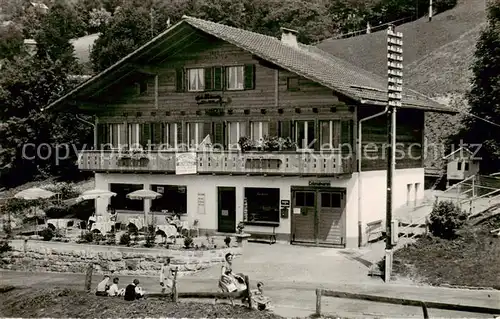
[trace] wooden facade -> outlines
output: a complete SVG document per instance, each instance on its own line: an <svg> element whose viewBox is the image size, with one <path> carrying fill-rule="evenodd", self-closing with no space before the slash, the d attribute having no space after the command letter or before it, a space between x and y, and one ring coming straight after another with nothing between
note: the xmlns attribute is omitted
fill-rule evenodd
<svg viewBox="0 0 500 319"><path fill-rule="evenodd" d="M423 167L424 112L419 110L405 109L399 109L396 114L396 169L417 168ZM387 159L389 155L387 151L387 145L389 145L387 138L387 116L383 115L363 122L362 127L362 146L363 150L362 171L379 170L387 169ZM377 110L366 110L360 108L358 112L358 118L362 119L381 111L381 109Z"/></svg>
<svg viewBox="0 0 500 319"><path fill-rule="evenodd" d="M218 39L206 37L182 52L178 52L157 65L139 65L136 72L94 93L91 98L95 105L86 105L97 114L97 148L125 149L132 144L139 144L144 148L168 150L187 150L200 143L205 136L210 135L211 142L218 145L218 151L224 154L223 159L214 155L210 158L200 157L199 169L204 170L203 163L214 162L219 169L210 169L206 173L244 173L309 174L324 175L350 173L355 170L355 143L358 119L377 111L367 105L356 112L356 103L336 94L327 88L256 57L246 51ZM258 164L256 169L241 154L233 151L238 150L238 140L245 136L252 139L265 136L288 138L297 143L299 152L328 152L327 160L309 165L297 163L301 168L286 167L285 162L293 163L302 156L275 152L268 156L277 160ZM422 142L423 111L404 110L398 113L398 142L408 144ZM123 162L116 158L104 161L97 159L102 153L88 151L83 154L79 165L82 170L103 171L129 171L118 164ZM363 123L363 145L386 143L386 116ZM175 165L159 157L152 152L149 164L138 167L131 166L130 170L158 172L175 170ZM243 70L243 86L237 90L227 90L228 67L241 66ZM193 68L203 69L204 90L189 92L189 70ZM363 159L362 170L386 169L380 146L377 160ZM422 160L403 159L397 161L397 168L422 167ZM374 152L368 150L368 156L374 156ZM421 152L421 148L414 148L415 153ZM234 159L238 153L239 159Z"/></svg>

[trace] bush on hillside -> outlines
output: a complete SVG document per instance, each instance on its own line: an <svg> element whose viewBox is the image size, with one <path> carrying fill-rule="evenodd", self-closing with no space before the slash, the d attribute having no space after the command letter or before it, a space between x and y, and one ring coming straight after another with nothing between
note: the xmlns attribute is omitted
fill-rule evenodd
<svg viewBox="0 0 500 319"><path fill-rule="evenodd" d="M465 223L467 219L467 215L466 212L461 210L454 202L450 201L442 201L434 204L434 206L429 218L430 222L429 227L431 233L435 236L445 239L452 239L456 238L456 231L462 227Z"/></svg>
<svg viewBox="0 0 500 319"><path fill-rule="evenodd" d="M9 243L8 241L3 240L1 241L0 242L0 256L4 253L12 250L12 248Z"/></svg>
<svg viewBox="0 0 500 319"><path fill-rule="evenodd" d="M40 233L40 234L43 238L44 241L50 241L55 235L54 231L50 228L46 227L48 228L43 229Z"/></svg>
<svg viewBox="0 0 500 319"><path fill-rule="evenodd" d="M129 246L131 241L131 236L127 233L125 233L121 235L119 242L120 245L124 245Z"/></svg>

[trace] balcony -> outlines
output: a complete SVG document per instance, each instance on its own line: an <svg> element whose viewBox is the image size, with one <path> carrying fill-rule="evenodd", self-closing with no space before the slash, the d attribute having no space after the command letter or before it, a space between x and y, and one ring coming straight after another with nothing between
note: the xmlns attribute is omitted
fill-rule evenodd
<svg viewBox="0 0 500 319"><path fill-rule="evenodd" d="M235 151L216 151L208 152L196 152L196 170L197 174L272 175L308 175L312 176L319 175L329 176L352 173L352 159L344 157L338 152L254 152L242 153ZM145 173L176 173L176 158L187 152L159 151L145 151L141 153L133 153L114 151L90 151L82 151L79 155L78 165L80 170L100 172Z"/></svg>

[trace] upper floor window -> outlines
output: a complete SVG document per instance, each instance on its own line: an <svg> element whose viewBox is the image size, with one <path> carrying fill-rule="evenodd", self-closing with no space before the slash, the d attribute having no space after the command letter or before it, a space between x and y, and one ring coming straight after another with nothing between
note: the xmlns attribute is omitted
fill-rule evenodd
<svg viewBox="0 0 500 319"><path fill-rule="evenodd" d="M462 170L462 162L460 161L458 162L457 163L457 169L458 171Z"/></svg>
<svg viewBox="0 0 500 319"><path fill-rule="evenodd" d="M315 124L313 120L309 121L295 121L295 140L297 144L299 149L314 149L316 143L315 128Z"/></svg>
<svg viewBox="0 0 500 319"><path fill-rule="evenodd" d="M226 67L226 77L227 89L230 90L243 90L244 88L244 66L233 66L229 67Z"/></svg>
<svg viewBox="0 0 500 319"><path fill-rule="evenodd" d="M205 89L205 73L203 68L197 68L195 69L188 69L187 71L188 83L188 91L204 91Z"/></svg>
<svg viewBox="0 0 500 319"><path fill-rule="evenodd" d="M141 135L140 124L136 123L131 123L129 124L128 125L128 144L131 149L141 148L140 139Z"/></svg>
<svg viewBox="0 0 500 319"><path fill-rule="evenodd" d="M287 90L292 91L298 91L299 89L299 78L297 77L288 77L287 80Z"/></svg>
<svg viewBox="0 0 500 319"><path fill-rule="evenodd" d="M319 122L320 144L320 148L325 150L338 148L340 143L340 121L330 121L327 120Z"/></svg>
<svg viewBox="0 0 500 319"><path fill-rule="evenodd" d="M232 149L239 149L239 145L238 143L241 137L247 136L247 122L229 122L228 125L228 138L229 148Z"/></svg>
<svg viewBox="0 0 500 319"><path fill-rule="evenodd" d="M269 134L269 122L252 122L251 125L251 134L252 140L258 143L258 144L263 141L264 137L268 136Z"/></svg>

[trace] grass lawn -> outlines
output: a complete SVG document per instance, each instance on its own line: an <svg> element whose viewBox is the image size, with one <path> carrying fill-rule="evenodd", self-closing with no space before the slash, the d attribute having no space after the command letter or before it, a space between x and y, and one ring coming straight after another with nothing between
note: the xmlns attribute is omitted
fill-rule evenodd
<svg viewBox="0 0 500 319"><path fill-rule="evenodd" d="M232 306L228 304L217 303L217 304L189 302L185 301L175 304L167 300L155 299L148 299L129 302L120 298L100 297L80 291L60 288L34 289L19 288L6 292L0 291L1 300L0 307L0 317L50 318L113 318L159 317L196 318L244 318L275 319L283 317L264 311L254 311L242 306Z"/></svg>
<svg viewBox="0 0 500 319"><path fill-rule="evenodd" d="M492 235L490 231L500 227L500 214L479 226L468 226L459 231L459 238L452 240L447 240L431 237L424 237L419 239L413 245L397 250L394 254L394 271L396 275L412 278L419 281L435 285L445 284L476 287L491 287L500 290L500 238Z"/></svg>

